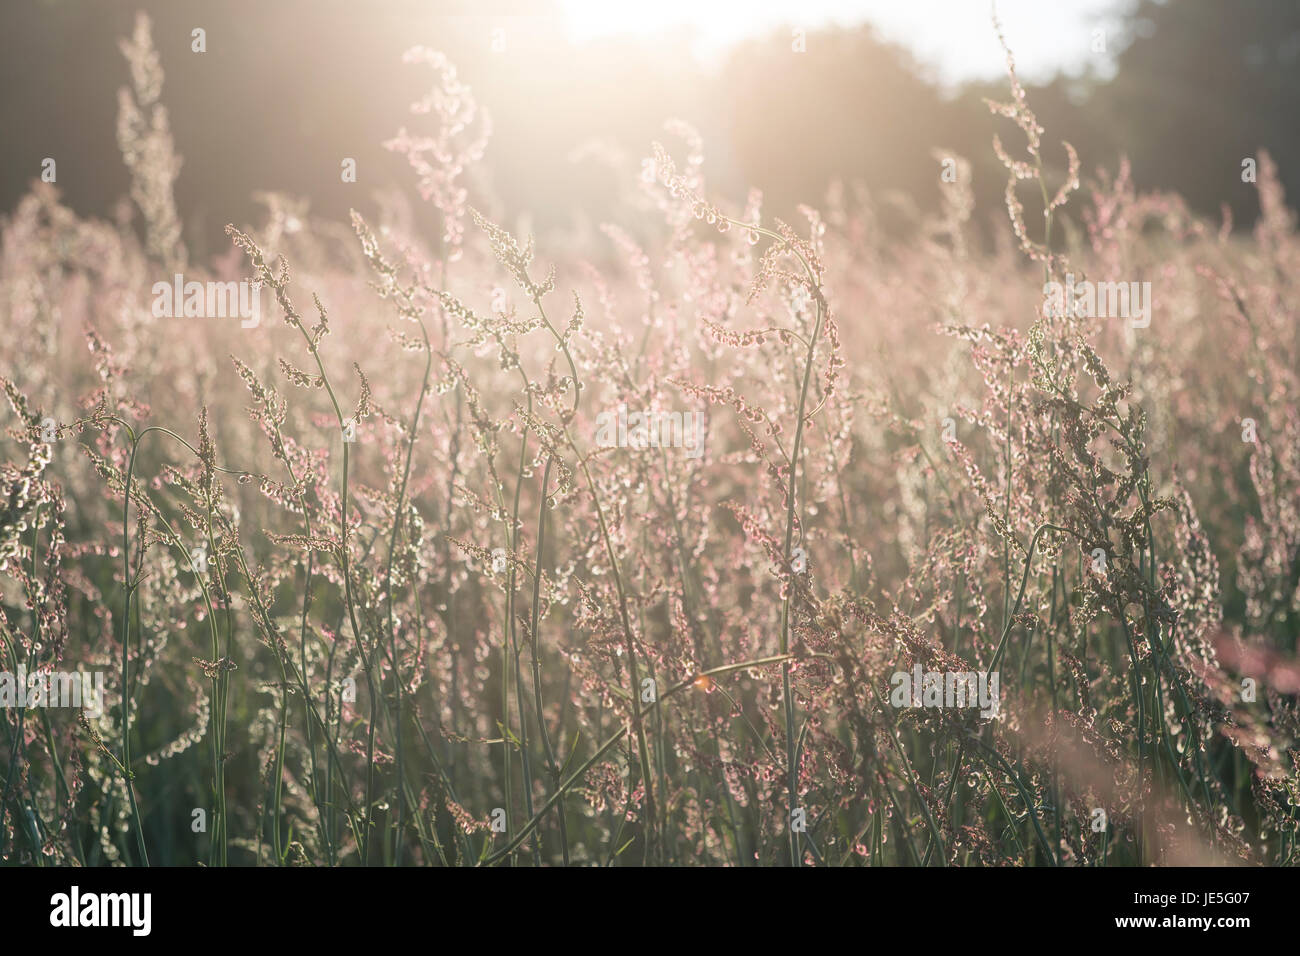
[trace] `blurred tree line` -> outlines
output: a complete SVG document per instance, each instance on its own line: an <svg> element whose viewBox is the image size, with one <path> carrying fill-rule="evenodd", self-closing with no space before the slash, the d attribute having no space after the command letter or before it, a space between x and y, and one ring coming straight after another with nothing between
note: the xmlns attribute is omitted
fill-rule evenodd
<svg viewBox="0 0 1300 956"><path fill-rule="evenodd" d="M484 165L496 201L507 212L529 212L534 228L606 215L620 184L613 172L574 155L595 136L621 147L634 169L669 116L692 121L704 135L710 191L739 200L751 184L765 191L769 211L789 215L796 202L819 203L832 180L861 180L886 206L931 208L937 195L936 146L969 158L983 216L1000 216L1004 175L989 142L996 129L1017 153L1020 134L987 111L982 97L1006 98L1006 82L971 84L947 96L904 49L882 42L868 26L810 33L805 54L793 54L789 30L737 46L720 66L697 63L684 32L656 42L628 36L573 47L548 4L314 0L5 0L0 11L0 212L9 210L53 156L65 201L84 214L109 215L129 184L115 144L117 89L129 79L116 39L129 35L136 9L148 11L166 78L163 97L183 164L176 192L191 249L202 255L225 250L224 222L255 219L254 192L272 189L310 198L314 214L343 218L350 206L373 213L381 190L396 187L413 196L413 180L402 160L381 146L400 127L419 128L408 106L431 85L427 71L400 63L400 53L417 42L447 53L493 118L494 133ZM1110 44L1119 51L1114 77L1086 74L1028 87L1030 103L1045 128L1045 159L1059 170L1065 138L1078 148L1086 176L1128 155L1138 187L1176 189L1197 210L1214 215L1227 202L1239 227L1250 224L1257 210L1254 190L1241 182L1241 161L1265 147L1275 156L1292 203L1300 193L1300 5L1291 0L1139 0ZM357 160L358 184L340 183L342 158ZM191 29L205 29L207 52L191 52ZM434 235L434 214L418 210Z"/></svg>

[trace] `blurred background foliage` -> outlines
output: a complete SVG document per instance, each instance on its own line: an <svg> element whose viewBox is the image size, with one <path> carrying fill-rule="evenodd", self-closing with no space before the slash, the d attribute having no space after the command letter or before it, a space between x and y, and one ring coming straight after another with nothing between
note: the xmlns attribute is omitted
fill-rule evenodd
<svg viewBox="0 0 1300 956"><path fill-rule="evenodd" d="M503 216L529 215L532 228L577 225L606 216L620 179L580 149L595 138L617 147L635 165L670 116L688 120L704 133L710 193L739 201L751 185L763 190L769 212L788 216L797 202L819 203L831 181L859 182L888 209L930 208L937 198L935 146L969 158L983 221L1001 228L1004 175L990 146L990 132L1005 125L990 116L981 98L1005 98L1005 81L944 89L902 48L882 41L868 25L813 31L805 55L793 55L789 30L735 46L720 63L699 63L685 31L665 38L616 37L571 44L557 11L544 1L525 4L315 0L5 0L0 17L0 128L0 211L9 211L40 172L43 157L55 157L63 200L82 215L111 216L129 184L114 138L117 88L129 79L116 39L129 35L136 9L148 11L166 75L163 98L183 163L176 196L189 245L201 259L229 248L221 227L256 218L254 193L267 189L310 198L312 214L342 219L350 206L372 214L389 189L413 194L406 162L381 146L402 125L413 126L408 105L430 85L428 72L401 63L400 53L417 42L446 52L492 115L494 133L474 196ZM1078 147L1086 175L1129 157L1137 187L1177 190L1195 210L1217 216L1226 203L1238 228L1249 227L1258 212L1254 188L1241 182L1241 159L1270 150L1290 198L1300 194L1300 5L1291 0L1140 0L1121 5L1123 34L1108 38L1116 70L1067 76L1028 89L1030 102L1045 127L1045 159L1058 171L1064 162L1063 138ZM359 183L340 183L341 158L357 159ZM190 30L206 29L207 53L191 53ZM416 213L435 236L437 213L423 205ZM491 49L497 28L505 30L506 50ZM900 230L910 217L901 215L881 228Z"/></svg>

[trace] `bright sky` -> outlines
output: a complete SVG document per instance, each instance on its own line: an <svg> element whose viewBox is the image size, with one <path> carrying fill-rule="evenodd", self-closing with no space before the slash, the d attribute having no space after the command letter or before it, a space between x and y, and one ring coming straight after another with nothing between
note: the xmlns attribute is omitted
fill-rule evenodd
<svg viewBox="0 0 1300 956"><path fill-rule="evenodd" d="M869 21L883 37L908 48L945 85L975 78L996 78L1004 73L1004 60L992 28L989 0L558 0L573 40L579 41L612 34L650 34L687 27L698 35L697 50L702 57L713 58L740 39L782 28L814 29L830 24L851 25ZM1119 21L1113 12L1131 7L1133 0L999 0L997 8L1007 40L1016 56L1018 70L1029 80L1044 80L1058 71L1077 74L1090 61L1107 72L1114 43L1106 43L1107 54L1093 53L1094 29L1107 29L1107 40L1114 40Z"/></svg>

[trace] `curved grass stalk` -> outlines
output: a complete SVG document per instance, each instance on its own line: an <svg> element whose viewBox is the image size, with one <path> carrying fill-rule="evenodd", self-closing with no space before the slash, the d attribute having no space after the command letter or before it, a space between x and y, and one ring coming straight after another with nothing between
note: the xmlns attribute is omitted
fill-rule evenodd
<svg viewBox="0 0 1300 956"><path fill-rule="evenodd" d="M597 487L588 468L586 458L579 454L579 463L593 501L603 542L610 562L618 596L621 623L624 634L624 647L628 655L634 730L636 735L641 778L646 793L647 837L644 857L648 860L654 856L653 836L656 831L658 817L651 771L651 764L640 699L640 672L627 605L627 598L619 562L611 538ZM567 344L550 322L541 303L539 296L534 301L545 325L560 346L570 368L574 389L574 403L570 418L577 412L580 386L575 364ZM565 422L562 428L570 447L577 450Z"/></svg>
<svg viewBox="0 0 1300 956"><path fill-rule="evenodd" d="M603 742L592 755L559 786L551 797L525 825L506 846L486 856L480 863L491 864L510 854L518 847L571 788L584 777L587 771L628 734L630 728L625 724L622 728ZM770 657L720 666L706 670L669 688L641 712L656 710L664 702L686 688L694 685L703 678L710 678L740 670L787 662L792 659L794 655L778 655Z"/></svg>
<svg viewBox="0 0 1300 956"><path fill-rule="evenodd" d="M812 266L791 242L784 237L760 226L723 216L731 224L765 235L778 242L798 259L806 272L810 288L817 306L817 313L813 332L808 341L798 405L796 427L789 457L790 472L786 494L787 510L783 549L784 564L787 571L791 565L796 499L796 484L801 458L805 413L816 347L824 319L825 301ZM782 678L784 725L786 739L788 810L793 813L798 799L798 774L794 725L796 717L788 661L782 665ZM782 655L789 653L791 586L782 602L780 641L779 648ZM796 868L802 865L798 834L791 828L789 832L790 863Z"/></svg>
<svg viewBox="0 0 1300 956"><path fill-rule="evenodd" d="M299 673L291 660L288 661L289 667L294 669L295 673L291 675L285 671L285 659L277 652L277 660L281 669L282 676L287 683L290 676L297 677L298 686L303 696L305 712L324 728L326 742L331 745L331 756L335 764L341 769L340 758L329 737L327 724L314 709L305 680L305 670ZM241 549L236 552L241 571L250 586L250 594L268 629L268 633L272 633L269 611L261 604L261 600L253 586L253 577L247 566ZM199 456L198 450L179 434L163 426L151 426L137 438L141 440L148 431L158 431L176 440L197 457ZM215 616L214 610L206 581L200 576L198 580L208 611L208 618L211 629ZM188 557L183 544L166 522L160 522L160 526L167 534L171 543L184 555ZM215 471L239 476L249 474L248 472L219 465L214 465ZM332 842L322 819L320 823L327 847L332 849ZM131 432L129 424L114 416L109 416L109 420L115 421ZM220 829L214 836L214 843L219 834L224 841L226 834L224 829ZM345 792L345 796L354 812L356 808L351 802L351 796ZM310 518L304 513L309 535L310 535ZM297 484L291 467L289 476ZM306 598L304 604L304 617L306 613ZM224 812L217 819L224 820ZM356 837L360 842L360 834L356 832ZM214 656L217 647L214 642ZM226 680L224 673L221 679ZM216 637L214 633L213 638L215 643Z"/></svg>

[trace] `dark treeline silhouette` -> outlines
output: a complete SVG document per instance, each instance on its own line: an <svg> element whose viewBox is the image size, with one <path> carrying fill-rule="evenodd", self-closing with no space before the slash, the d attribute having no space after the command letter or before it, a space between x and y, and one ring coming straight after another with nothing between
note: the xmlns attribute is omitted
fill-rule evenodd
<svg viewBox="0 0 1300 956"><path fill-rule="evenodd" d="M652 40L618 38L577 46L568 43L560 17L542 4L440 4L403 0L359 4L334 0L230 0L217 5L196 0L7 0L0 12L0 120L6 132L0 152L0 211L10 210L52 156L64 201L83 214L107 216L130 186L115 143L118 90L129 78L116 41L130 33L137 8L149 12L166 79L162 96L184 164L175 189L189 244L201 257L227 248L222 225L256 218L255 192L282 191L310 199L314 214L343 219L350 206L372 212L380 189L413 189L404 161L381 146L401 126L416 127L407 108L431 84L427 70L401 63L401 52L417 43L445 51L494 119L483 179L504 212L528 212L536 229L608 213L618 183L612 173L572 155L594 136L617 143L632 161L647 154L669 116L687 119L704 133L710 191L739 200L750 184L764 190L770 211L788 215L797 201L819 202L831 180L859 180L888 207L933 206L939 168L931 149L946 148L971 160L978 199L986 215L1000 214L1004 174L989 144L994 129L1018 148L1017 131L991 115L981 99L1006 97L1006 82L974 84L946 97L905 52L863 27L810 33L806 53L793 53L789 30L739 45L719 67L705 67L690 57L688 35ZM1226 202L1241 227L1258 211L1253 189L1241 182L1241 162L1266 147L1277 161L1289 196L1299 196L1300 5L1288 0L1141 0L1109 43L1119 52L1115 77L1062 77L1029 89L1030 102L1046 129L1045 158L1054 171L1064 165L1063 138L1077 146L1087 175L1128 155L1139 187L1177 189L1194 209L1215 215ZM342 158L357 160L358 183L340 183ZM207 52L191 52L191 29L205 29ZM436 234L432 211L421 209L430 233Z"/></svg>

